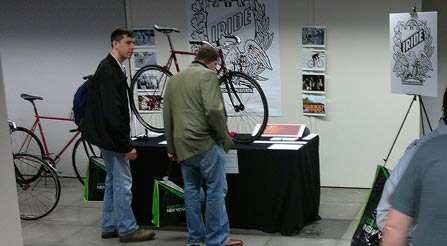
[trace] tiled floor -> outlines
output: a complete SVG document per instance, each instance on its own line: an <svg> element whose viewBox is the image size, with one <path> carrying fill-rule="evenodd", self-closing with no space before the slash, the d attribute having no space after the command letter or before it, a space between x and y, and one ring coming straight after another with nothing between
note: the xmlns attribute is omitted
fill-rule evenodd
<svg viewBox="0 0 447 246"><path fill-rule="evenodd" d="M255 230L231 229L232 238L242 239L245 246L344 246L348 246L362 205L368 193L368 189L326 188L321 188L320 215L322 219L307 226L296 236L282 236L278 234L270 234ZM84 202L82 198L83 191L82 186L73 179L62 179L62 193L60 202L55 210L48 216L36 221L22 221L24 244L28 246L38 246L61 245L72 246L76 245L83 246L95 246L100 245L104 246L121 245L116 238L112 239L100 239L101 210L102 202ZM131 243L131 245L148 245L159 246L163 245L174 246L185 246L187 241L187 234L184 228L166 228L162 230L157 230L156 239L145 242Z"/></svg>

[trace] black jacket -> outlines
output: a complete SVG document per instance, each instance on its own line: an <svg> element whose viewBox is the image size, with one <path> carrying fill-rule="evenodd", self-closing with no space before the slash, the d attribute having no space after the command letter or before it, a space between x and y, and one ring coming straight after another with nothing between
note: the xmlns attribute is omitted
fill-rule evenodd
<svg viewBox="0 0 447 246"><path fill-rule="evenodd" d="M126 77L116 60L109 54L106 58L102 60L97 69L93 78L87 86L88 89L84 116L80 124L80 128L82 133L82 137L91 143L105 149L112 151L126 153L130 152L133 148L130 139L130 121L127 92L127 86Z"/></svg>

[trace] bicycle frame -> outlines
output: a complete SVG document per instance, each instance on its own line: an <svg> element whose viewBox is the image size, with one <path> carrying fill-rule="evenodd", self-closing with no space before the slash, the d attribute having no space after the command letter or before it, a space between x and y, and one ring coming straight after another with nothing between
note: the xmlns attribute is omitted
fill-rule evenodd
<svg viewBox="0 0 447 246"><path fill-rule="evenodd" d="M165 69L169 72L171 67L173 60L175 65L176 71L177 73L180 72L180 69L177 58L177 55L188 55L195 56L196 54L195 52L187 51L175 50L172 43L170 36L168 33L164 33L167 37L169 44L170 48L170 52L171 54L167 62L163 67ZM220 59L220 67L216 72L219 76L222 72L226 74L227 70L225 63L224 57L222 49L218 49L218 56Z"/></svg>
<svg viewBox="0 0 447 246"><path fill-rule="evenodd" d="M170 69L173 61L174 61L176 72L180 72L180 69L177 58L177 55L190 55L195 56L196 54L195 52L175 50L171 39L169 33L165 33L169 43L170 49L171 54L167 62L162 68L170 72ZM220 67L215 72L222 77L223 77L229 72L226 66L224 56L222 49L218 49L218 57L220 60ZM233 96L229 96L229 98L236 112L243 110L245 109L237 93L233 94L239 104L235 104L235 99L234 101ZM235 87L234 87L233 83L228 83L228 80L224 80L227 91L230 95L230 91L235 91Z"/></svg>
<svg viewBox="0 0 447 246"><path fill-rule="evenodd" d="M174 50L174 48L169 34L168 33L164 34L167 36L170 48L170 52L171 54L164 68L169 71L172 63L173 60L174 62L177 73L178 71L179 73L180 69L176 55L191 55L195 56L195 54L194 52L184 51Z"/></svg>
<svg viewBox="0 0 447 246"><path fill-rule="evenodd" d="M186 51L184 51L174 50L172 42L169 34L166 34L166 35L168 39L171 50L171 54L166 64L166 65L162 67L168 71L169 71L173 61L174 61L175 67L177 72L180 72L180 68L178 64L177 55L176 57L177 54L182 55L191 55L195 56L196 54L197 53ZM216 71L217 74L222 76L222 77L226 75L228 71L226 67L226 66L222 49L218 49L218 57L220 60L220 67ZM236 112L239 112L240 110L244 110L244 108L239 97L237 93L233 93L235 97L239 103L240 104L236 105L232 96L229 96L231 102ZM225 86L227 90L228 94L231 91L235 91L235 89L233 83L228 83L226 79L225 82Z"/></svg>
<svg viewBox="0 0 447 246"><path fill-rule="evenodd" d="M33 133L37 130L35 129L38 128L42 142L45 153L45 157L49 159L51 163L51 164L55 165L60 161L60 157L61 157L68 147L70 145L75 141L81 132L78 129L76 132L71 138L54 157L55 158L51 158L51 155L48 148L47 143L41 122L41 119L53 120L64 121L74 121L74 119L61 117L44 116L36 114L35 116L35 120L31 128L30 129Z"/></svg>

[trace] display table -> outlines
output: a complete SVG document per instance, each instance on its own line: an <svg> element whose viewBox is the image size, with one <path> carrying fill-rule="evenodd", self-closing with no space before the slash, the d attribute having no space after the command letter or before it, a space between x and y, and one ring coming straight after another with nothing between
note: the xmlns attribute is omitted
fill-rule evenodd
<svg viewBox="0 0 447 246"><path fill-rule="evenodd" d="M319 137L316 136L304 144L299 150L267 149L271 145L266 143L245 145L237 144L232 148L237 150L238 156L239 174L227 174L228 191L226 203L231 228L255 229L270 233L279 232L284 235L292 235L298 233L306 224L319 219L320 184L319 161ZM158 144L165 139L158 137L143 141L133 141L138 153L138 159L131 162L131 167L133 179L133 208L138 224L151 224L152 217L151 213L154 178L161 179L166 174L169 163L166 152L166 145ZM179 165L174 170L174 176L180 177L181 173Z"/></svg>

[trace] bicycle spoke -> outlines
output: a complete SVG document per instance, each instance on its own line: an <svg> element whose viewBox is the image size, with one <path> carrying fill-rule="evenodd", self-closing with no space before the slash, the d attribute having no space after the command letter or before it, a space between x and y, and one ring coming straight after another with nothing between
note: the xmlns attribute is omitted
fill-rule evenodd
<svg viewBox="0 0 447 246"><path fill-rule="evenodd" d="M130 102L132 110L141 124L146 128L156 132L164 132L163 113L164 103L163 105L164 94L168 79L173 75L166 71L162 67L154 65L150 65L142 68L137 72L132 80L131 87L131 104Z"/></svg>
<svg viewBox="0 0 447 246"><path fill-rule="evenodd" d="M27 154L14 154L14 162L16 173L17 192L19 201L19 207L21 218L27 220L34 220L46 216L54 209L58 202L60 197L60 183L57 175L51 167L41 159L35 156ZM22 173L19 168L21 166L27 166L31 169L38 170L36 174Z"/></svg>
<svg viewBox="0 0 447 246"><path fill-rule="evenodd" d="M234 134L233 138L236 142L247 143L251 142L259 137L262 133L267 123L268 113L267 103L264 95L260 87L257 82L245 74L237 72L231 72L223 77L222 78L220 84L223 95L225 107L228 119L227 120L228 130Z"/></svg>
<svg viewBox="0 0 447 246"><path fill-rule="evenodd" d="M34 133L27 129L22 127L17 127L11 131L10 137L13 154L18 153L25 153L34 155L39 156L43 156L44 150L43 152L43 147L40 141Z"/></svg>
<svg viewBox="0 0 447 246"><path fill-rule="evenodd" d="M91 144L84 140L80 139L78 139L74 146L72 154L72 163L75 174L80 183L84 185L84 182L87 169L87 164L89 160L89 157L99 157L101 156L100 149L96 146Z"/></svg>

